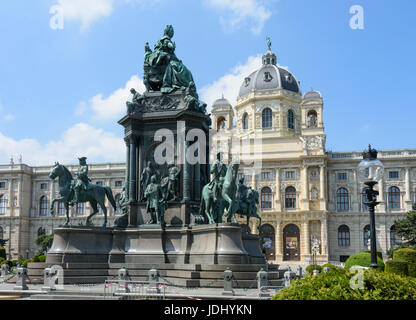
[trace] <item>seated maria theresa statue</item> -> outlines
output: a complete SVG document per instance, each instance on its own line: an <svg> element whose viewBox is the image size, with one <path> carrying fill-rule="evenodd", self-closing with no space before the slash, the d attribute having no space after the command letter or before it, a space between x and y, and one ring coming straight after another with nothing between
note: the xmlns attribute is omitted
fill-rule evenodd
<svg viewBox="0 0 416 320"><path fill-rule="evenodd" d="M185 90L193 80L192 74L175 54L176 44L171 40L174 34L173 26L167 25L164 31L164 36L158 40L154 47L154 51L152 51L147 42L145 47L144 68L144 81L147 91L160 91L163 93L170 93L176 89L181 89Z"/></svg>

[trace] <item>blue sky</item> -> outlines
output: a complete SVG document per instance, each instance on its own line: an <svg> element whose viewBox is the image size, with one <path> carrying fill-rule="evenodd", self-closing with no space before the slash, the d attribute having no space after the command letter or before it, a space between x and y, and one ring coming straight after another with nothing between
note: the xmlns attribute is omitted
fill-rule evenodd
<svg viewBox="0 0 416 320"><path fill-rule="evenodd" d="M266 36L271 36L273 49L280 65L288 67L301 82L302 91L306 93L312 87L323 94L325 131L327 135L327 149L335 151L363 150L369 142L379 149L416 148L413 131L416 114L414 101L413 76L416 72L415 56L416 46L414 39L416 2L411 0L391 1L369 0L171 0L8 0L1 3L0 10L0 32L2 43L0 54L0 163L8 163L11 156L23 155L23 162L30 164L48 164L58 161L76 164L78 156L86 155L90 162L124 161L123 129L116 121L123 116L125 102L130 96L128 91L131 86L143 90L141 81L144 45L147 40L152 47L161 35L166 24L172 24L175 29L176 54L192 72L201 98L209 103L223 94L233 103L242 79L260 65L259 57L266 51ZM361 5L364 10L364 30L352 30L349 24L352 15L349 11L352 5ZM64 28L55 30L50 27L51 9L55 4L64 9Z"/></svg>

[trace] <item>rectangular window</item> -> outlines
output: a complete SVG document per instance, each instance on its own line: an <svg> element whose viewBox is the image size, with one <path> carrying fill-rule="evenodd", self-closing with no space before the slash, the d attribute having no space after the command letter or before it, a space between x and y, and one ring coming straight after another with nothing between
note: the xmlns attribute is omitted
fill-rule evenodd
<svg viewBox="0 0 416 320"><path fill-rule="evenodd" d="M389 171L389 179L399 179L399 172L397 171Z"/></svg>
<svg viewBox="0 0 416 320"><path fill-rule="evenodd" d="M0 189L5 189L6 187L6 182L4 181L0 181Z"/></svg>
<svg viewBox="0 0 416 320"><path fill-rule="evenodd" d="M48 184L46 183L41 183L40 186L41 191L42 190L46 190L48 188Z"/></svg>
<svg viewBox="0 0 416 320"><path fill-rule="evenodd" d="M295 179L295 171L286 171L285 174L285 178L288 179Z"/></svg>
<svg viewBox="0 0 416 320"><path fill-rule="evenodd" d="M339 172L337 175L337 180L347 180L347 173L345 172Z"/></svg>
<svg viewBox="0 0 416 320"><path fill-rule="evenodd" d="M271 172L262 172L261 175L261 180L270 180L272 179Z"/></svg>
<svg viewBox="0 0 416 320"><path fill-rule="evenodd" d="M96 185L101 186L103 186L103 181L98 181L97 180Z"/></svg>
<svg viewBox="0 0 416 320"><path fill-rule="evenodd" d="M116 181L115 182L115 187L122 187L123 184L122 181L118 180Z"/></svg>

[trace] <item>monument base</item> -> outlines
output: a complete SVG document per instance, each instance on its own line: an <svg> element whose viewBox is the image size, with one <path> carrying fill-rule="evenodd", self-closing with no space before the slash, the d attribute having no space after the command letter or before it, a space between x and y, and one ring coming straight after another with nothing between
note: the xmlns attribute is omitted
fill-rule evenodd
<svg viewBox="0 0 416 320"><path fill-rule="evenodd" d="M73 227L61 227L54 229L54 238L52 246L47 255L45 265L61 265L64 269L66 283L88 282L95 283L116 277L118 269L125 266L129 269L129 273L133 280L147 280L148 270L154 266L170 281L176 280L178 284L190 287L198 287L212 282L213 278L221 278L224 270L228 267L232 270L242 286L251 286L256 277L256 273L262 268L276 273L273 278L277 283L282 276L276 266L267 265L260 249L258 236L242 234L241 227L237 224L222 224L162 227L158 225L142 225L132 228L103 228L79 226ZM29 273L34 276L43 272L41 268L44 264L34 263L29 263Z"/></svg>

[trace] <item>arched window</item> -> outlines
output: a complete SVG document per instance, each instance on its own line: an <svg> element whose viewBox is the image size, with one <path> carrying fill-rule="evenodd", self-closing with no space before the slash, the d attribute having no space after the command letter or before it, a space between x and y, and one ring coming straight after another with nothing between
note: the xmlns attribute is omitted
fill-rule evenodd
<svg viewBox="0 0 416 320"><path fill-rule="evenodd" d="M349 194L347 189L343 188L339 188L337 191L337 211L348 211L349 209Z"/></svg>
<svg viewBox="0 0 416 320"><path fill-rule="evenodd" d="M401 242L401 238L397 235L395 225L392 225L390 229L390 244L392 248Z"/></svg>
<svg viewBox="0 0 416 320"><path fill-rule="evenodd" d="M267 108L262 111L262 128L271 128L272 126L272 110L269 108Z"/></svg>
<svg viewBox="0 0 416 320"><path fill-rule="evenodd" d="M270 188L268 187L264 187L261 191L261 208L264 209L271 209L272 207L272 192Z"/></svg>
<svg viewBox="0 0 416 320"><path fill-rule="evenodd" d="M243 130L247 130L249 127L248 119L248 115L246 112L243 116L242 120L242 124Z"/></svg>
<svg viewBox="0 0 416 320"><path fill-rule="evenodd" d="M365 188L363 188L362 193L362 210L364 211L368 211L369 209L369 207L364 203L367 202L367 197L366 190L369 188L367 187Z"/></svg>
<svg viewBox="0 0 416 320"><path fill-rule="evenodd" d="M370 233L370 225L366 225L363 230L363 244L366 249L369 245Z"/></svg>
<svg viewBox="0 0 416 320"><path fill-rule="evenodd" d="M285 191L285 208L292 209L296 208L296 190L294 187L290 186L291 187L287 187Z"/></svg>
<svg viewBox="0 0 416 320"><path fill-rule="evenodd" d="M217 131L225 129L225 121L226 121L224 117L219 117L217 121Z"/></svg>
<svg viewBox="0 0 416 320"><path fill-rule="evenodd" d="M120 209L119 202L121 195L122 194L117 194L114 199L115 199L116 205L116 209L115 214L120 214Z"/></svg>
<svg viewBox="0 0 416 320"><path fill-rule="evenodd" d="M295 121L294 113L291 109L290 111L289 109L287 117L288 128L291 129L295 129L295 123L294 119Z"/></svg>
<svg viewBox="0 0 416 320"><path fill-rule="evenodd" d="M317 115L316 111L312 110L308 112L307 117L307 127L313 128L317 127Z"/></svg>
<svg viewBox="0 0 416 320"><path fill-rule="evenodd" d="M345 225L341 225L338 229L338 246L343 246L341 247L350 246L350 231L349 227Z"/></svg>
<svg viewBox="0 0 416 320"><path fill-rule="evenodd" d="M46 216L48 211L49 204L48 202L48 198L46 196L42 196L40 199L39 215L42 216Z"/></svg>
<svg viewBox="0 0 416 320"><path fill-rule="evenodd" d="M64 215L65 213L65 206L63 202L58 202L58 215Z"/></svg>
<svg viewBox="0 0 416 320"><path fill-rule="evenodd" d="M79 215L83 215L84 213L85 204L83 203L77 203L76 208L76 214Z"/></svg>
<svg viewBox="0 0 416 320"><path fill-rule="evenodd" d="M273 226L269 224L264 224L266 225L262 225L259 231L259 235L261 240L261 245L262 253L265 255L267 260L272 260L274 259L275 251L275 230Z"/></svg>
<svg viewBox="0 0 416 320"><path fill-rule="evenodd" d="M2 215L6 214L7 199L5 195L0 195L0 215Z"/></svg>
<svg viewBox="0 0 416 320"><path fill-rule="evenodd" d="M397 187L393 186L388 189L388 205L390 209L400 208L400 189Z"/></svg>

